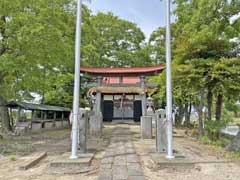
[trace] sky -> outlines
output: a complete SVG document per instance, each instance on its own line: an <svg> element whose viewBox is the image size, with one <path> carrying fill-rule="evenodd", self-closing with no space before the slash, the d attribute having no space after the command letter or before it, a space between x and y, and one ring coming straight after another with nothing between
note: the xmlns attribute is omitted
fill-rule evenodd
<svg viewBox="0 0 240 180"><path fill-rule="evenodd" d="M115 15L120 17L120 18L128 20L137 24L142 30L145 34L148 39L150 35L150 34L159 27L164 26L165 26L165 1L155 0L91 0L91 3L89 3L85 0L84 2L92 11L95 15L98 12L111 12ZM172 17L172 21L174 21L174 17Z"/></svg>

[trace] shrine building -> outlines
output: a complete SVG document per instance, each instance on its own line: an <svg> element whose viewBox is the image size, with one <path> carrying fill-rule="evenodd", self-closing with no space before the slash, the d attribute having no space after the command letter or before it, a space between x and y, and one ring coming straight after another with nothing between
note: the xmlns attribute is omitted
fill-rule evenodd
<svg viewBox="0 0 240 180"><path fill-rule="evenodd" d="M149 83L146 81L146 77L156 75L163 71L165 69L165 65L157 65L159 66L145 67L123 68L101 68L81 67L81 73L89 76L97 82L89 86L88 96L94 100L94 111L102 112L103 118L104 121L123 120L129 120L140 121L140 117L146 114L147 102L147 89L152 87L156 87L158 85Z"/></svg>

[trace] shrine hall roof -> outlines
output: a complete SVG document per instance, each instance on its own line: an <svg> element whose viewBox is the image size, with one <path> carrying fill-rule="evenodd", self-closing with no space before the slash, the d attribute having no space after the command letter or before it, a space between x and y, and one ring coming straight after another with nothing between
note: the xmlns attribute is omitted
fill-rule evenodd
<svg viewBox="0 0 240 180"><path fill-rule="evenodd" d="M85 67L81 67L81 72L84 73L88 73L94 75L129 75L133 74L134 75L138 74L140 75L149 74L153 74L162 71L164 68L165 70L165 65L157 65L159 66L143 67L135 67L117 68L99 68Z"/></svg>

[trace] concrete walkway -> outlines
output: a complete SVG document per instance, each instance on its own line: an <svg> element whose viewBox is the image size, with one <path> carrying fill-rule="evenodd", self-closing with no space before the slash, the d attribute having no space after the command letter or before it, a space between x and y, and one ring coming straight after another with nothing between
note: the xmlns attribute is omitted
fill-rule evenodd
<svg viewBox="0 0 240 180"><path fill-rule="evenodd" d="M117 126L113 129L113 133L110 140L110 144L106 150L103 159L101 160L100 169L99 180L145 180L145 178L143 172L138 155L137 154L134 146L131 139L131 133L129 127L127 126L115 125Z"/></svg>

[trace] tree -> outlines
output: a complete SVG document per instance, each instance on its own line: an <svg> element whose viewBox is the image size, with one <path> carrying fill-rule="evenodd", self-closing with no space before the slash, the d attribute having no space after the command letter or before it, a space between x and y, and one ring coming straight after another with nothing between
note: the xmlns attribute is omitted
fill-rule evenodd
<svg viewBox="0 0 240 180"><path fill-rule="evenodd" d="M94 36L95 39L92 42L91 46L94 51L94 55L95 54L99 55L94 57L96 58L93 60L86 58L88 61L88 65L92 66L103 67L118 67L135 66L139 65L143 66L146 64L140 64L137 58L139 58L143 53L145 58L150 59L148 53L147 55L146 49L142 48L145 37L142 31L138 28L136 24L130 22L119 18L111 13L99 13L95 16L92 16L90 21L94 28L96 33Z"/></svg>
<svg viewBox="0 0 240 180"><path fill-rule="evenodd" d="M165 64L165 60L166 48L165 49L166 41L166 29L165 27L161 27L151 33L150 37L149 42L148 42L151 49L151 51L150 53L154 60L155 64ZM173 43L175 39L176 33L176 24L174 23L171 24L171 29L172 49L174 49L175 44Z"/></svg>

